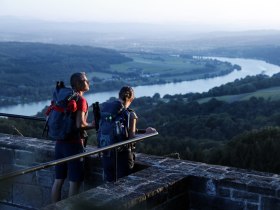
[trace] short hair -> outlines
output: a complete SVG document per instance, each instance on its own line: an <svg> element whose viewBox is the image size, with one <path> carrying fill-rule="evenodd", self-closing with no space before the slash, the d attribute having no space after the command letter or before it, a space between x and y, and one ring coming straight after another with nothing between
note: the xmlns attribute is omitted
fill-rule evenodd
<svg viewBox="0 0 280 210"><path fill-rule="evenodd" d="M124 86L124 88L123 86L119 92L119 98L124 101L128 101L127 100L132 98L133 96L134 98L134 91L131 87L127 86Z"/></svg>
<svg viewBox="0 0 280 210"><path fill-rule="evenodd" d="M77 88L77 84L79 84L79 83L83 78L85 76L85 72L76 72L78 73L73 73L70 78L70 84L73 89L76 89Z"/></svg>

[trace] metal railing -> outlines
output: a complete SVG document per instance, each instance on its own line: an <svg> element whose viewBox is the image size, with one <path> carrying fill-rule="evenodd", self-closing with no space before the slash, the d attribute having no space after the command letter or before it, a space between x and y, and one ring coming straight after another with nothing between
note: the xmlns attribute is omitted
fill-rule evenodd
<svg viewBox="0 0 280 210"><path fill-rule="evenodd" d="M152 132L154 133L144 134L139 134L134 137L134 138L121 142L117 143L101 148L94 149L94 150L78 154L64 158L47 162L39 165L20 170L19 170L2 175L0 175L0 181L1 181L29 173L39 170L54 166L65 162L84 157L91 155L97 154L105 151L114 149L116 150L120 147L128 144L135 143L142 141L147 138L149 138L158 135L158 132ZM11 117L26 119L33 120L45 121L45 119L43 118L25 116L9 114L4 113L0 113L0 116ZM117 161L117 151L116 154L116 163ZM116 166L116 172L117 170L117 164ZM117 176L116 174L116 178L117 180Z"/></svg>
<svg viewBox="0 0 280 210"><path fill-rule="evenodd" d="M42 121L46 121L46 119L42 117L25 116L21 115L9 114L5 113L0 113L0 116L7 117L18 118L31 120Z"/></svg>

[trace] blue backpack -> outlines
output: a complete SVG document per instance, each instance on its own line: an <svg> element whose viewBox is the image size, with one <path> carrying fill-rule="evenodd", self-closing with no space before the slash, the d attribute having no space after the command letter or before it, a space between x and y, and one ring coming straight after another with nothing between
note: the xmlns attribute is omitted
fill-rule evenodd
<svg viewBox="0 0 280 210"><path fill-rule="evenodd" d="M76 113L77 105L76 103L79 99L79 95L73 91L73 89L65 87L63 83L57 83L57 85L53 95L52 105L49 108L46 114L48 115L46 124L47 134L51 139L56 140L65 140L70 138L75 138L79 133L75 123L76 121Z"/></svg>
<svg viewBox="0 0 280 210"><path fill-rule="evenodd" d="M98 133L97 138L98 143L98 147L103 147L119 142L126 140L130 137L128 136L129 128L130 113L123 105L120 101L119 101L112 101L114 102L109 102L103 103L101 108L100 111L100 117Z"/></svg>

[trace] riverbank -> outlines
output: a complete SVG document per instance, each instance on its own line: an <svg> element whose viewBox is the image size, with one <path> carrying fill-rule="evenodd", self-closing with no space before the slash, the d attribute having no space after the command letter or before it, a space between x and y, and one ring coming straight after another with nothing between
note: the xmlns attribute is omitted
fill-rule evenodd
<svg viewBox="0 0 280 210"><path fill-rule="evenodd" d="M161 84L145 86L140 86L134 87L136 97L148 96L152 97L155 93L159 93L161 97L162 96L167 95L183 94L191 92L206 92L210 89L233 81L237 79L245 78L247 76L251 76L259 74L267 74L269 77L276 73L280 72L280 67L275 65L270 64L260 60L247 59L235 58L217 58L217 59L239 65L242 67L241 71L234 71L227 75L213 78L203 79L173 83ZM5 113L15 114L34 115L41 111L44 107L50 104L50 100L47 100L38 102L14 105L14 106L1 107L0 112ZM111 97L117 97L118 91L110 91L98 93L90 93L85 95L89 103L90 104L98 101L101 103L107 100Z"/></svg>

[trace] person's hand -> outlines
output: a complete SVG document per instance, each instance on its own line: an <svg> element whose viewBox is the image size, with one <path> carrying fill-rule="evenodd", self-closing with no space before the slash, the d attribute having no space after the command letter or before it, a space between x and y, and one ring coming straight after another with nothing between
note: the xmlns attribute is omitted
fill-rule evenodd
<svg viewBox="0 0 280 210"><path fill-rule="evenodd" d="M151 127L147 127L149 128L146 128L146 134L152 133L156 132L156 129Z"/></svg>

